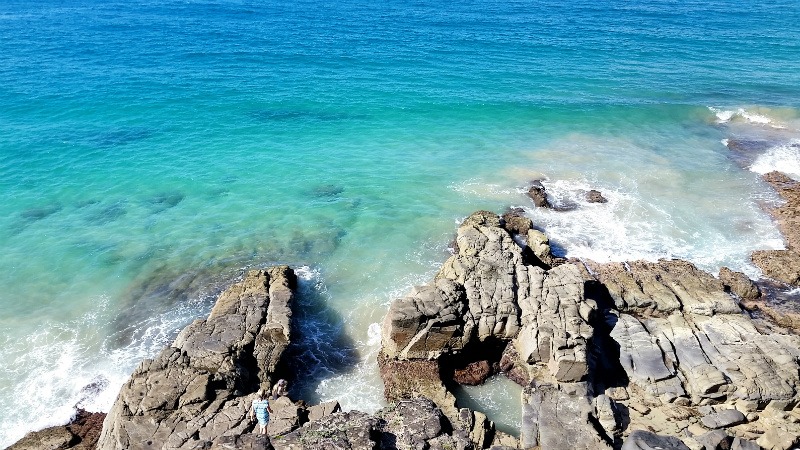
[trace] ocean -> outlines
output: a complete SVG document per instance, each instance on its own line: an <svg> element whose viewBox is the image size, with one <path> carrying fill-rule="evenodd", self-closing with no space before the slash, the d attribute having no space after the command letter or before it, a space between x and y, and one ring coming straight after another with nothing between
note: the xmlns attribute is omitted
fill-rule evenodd
<svg viewBox="0 0 800 450"><path fill-rule="evenodd" d="M380 343L380 323L390 301L432 277L445 259L458 222L475 210L520 207L550 236L558 254L597 261L684 258L715 274L722 265L758 277L747 256L755 249L783 248L783 240L764 208L777 203L776 195L759 176L776 168L800 179L800 4L793 0L769 2L640 0L488 1L197 1L3 0L0 6L0 445L5 448L29 431L67 422L77 407L105 412L140 359L155 355L190 321L207 314L217 294L249 268L288 263L301 275L296 355L299 375L291 393L308 401L338 399L345 409L374 411L384 405L375 359ZM461 393L463 402L485 411L512 434L519 421L519 399L510 383L499 378ZM537 209L525 195L527 184L539 178L564 211ZM589 205L583 197L588 189L599 189L609 202Z"/></svg>

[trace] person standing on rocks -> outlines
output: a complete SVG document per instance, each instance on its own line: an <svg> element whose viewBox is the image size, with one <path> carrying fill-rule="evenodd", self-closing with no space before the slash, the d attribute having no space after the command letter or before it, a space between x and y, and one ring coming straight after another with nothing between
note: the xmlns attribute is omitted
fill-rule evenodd
<svg viewBox="0 0 800 450"><path fill-rule="evenodd" d="M288 382L284 379L280 379L275 385L272 390L272 400L276 400L279 397L288 395Z"/></svg>
<svg viewBox="0 0 800 450"><path fill-rule="evenodd" d="M269 415L272 411L269 404L266 394L263 390L259 390L256 395L256 398L253 400L250 412L250 419L256 418L260 427L260 431L263 435L267 433L267 426L269 419Z"/></svg>

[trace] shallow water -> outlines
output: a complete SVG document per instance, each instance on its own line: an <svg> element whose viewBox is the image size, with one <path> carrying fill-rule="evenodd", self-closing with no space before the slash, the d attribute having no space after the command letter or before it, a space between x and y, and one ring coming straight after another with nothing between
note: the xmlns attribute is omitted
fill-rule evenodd
<svg viewBox="0 0 800 450"><path fill-rule="evenodd" d="M183 325L208 311L216 293L250 267L286 262L302 270L308 314L304 336L314 375L294 388L311 399L339 399L345 408L378 409L382 388L373 359L379 347L379 323L390 301L431 278L447 255L456 224L473 210L523 206L565 255L602 260L683 257L714 273L723 265L757 276L747 257L754 248L781 248L782 239L762 208L777 199L757 175L777 168L799 178L800 70L797 3L788 1L759 5L723 1L610 3L606 2L464 2L454 5L400 1L387 4L229 1L216 4L197 1L80 2L5 2L0 5L0 249L0 446L8 445L29 430L67 421L74 405L105 411L138 361L168 344ZM580 206L569 212L535 210L523 191L532 179L541 179L556 200ZM763 143L743 156L722 144L725 139ZM610 202L586 205L582 196L588 189L600 189ZM318 346L315 342L336 342L346 349Z"/></svg>

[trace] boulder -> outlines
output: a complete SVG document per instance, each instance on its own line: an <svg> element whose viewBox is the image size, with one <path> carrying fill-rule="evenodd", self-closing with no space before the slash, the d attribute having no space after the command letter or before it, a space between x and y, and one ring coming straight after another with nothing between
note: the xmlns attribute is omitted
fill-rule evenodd
<svg viewBox="0 0 800 450"><path fill-rule="evenodd" d="M338 401L333 400L312 406L308 408L308 421L312 422L320 419L328 415L341 411L341 407Z"/></svg>
<svg viewBox="0 0 800 450"><path fill-rule="evenodd" d="M713 430L701 435L694 437L695 441L704 446L704 450L729 450L732 439L727 433L722 430Z"/></svg>
<svg viewBox="0 0 800 450"><path fill-rule="evenodd" d="M734 293L740 298L744 300L752 300L760 297L761 293L757 285L743 273L733 271L726 267L722 267L719 274L719 278L723 285L726 291Z"/></svg>
<svg viewBox="0 0 800 450"><path fill-rule="evenodd" d="M590 203L607 203L608 200L604 197L600 191L592 189L592 190L588 191L586 195L586 201Z"/></svg>
<svg viewBox="0 0 800 450"><path fill-rule="evenodd" d="M701 422L706 428L713 429L724 428L746 422L745 415L740 411L733 409L725 409L702 417Z"/></svg>
<svg viewBox="0 0 800 450"><path fill-rule="evenodd" d="M252 429L254 424L247 418L254 391L270 387L273 373L290 341L291 306L296 279L292 270L285 266L247 272L243 281L232 286L221 294L207 319L196 320L180 333L173 344L153 359L144 360L123 386L117 399L105 420L102 434L97 449L143 448L178 449L209 445L219 437L239 435Z"/></svg>
<svg viewBox="0 0 800 450"><path fill-rule="evenodd" d="M548 208L552 208L552 205L548 199L545 190L545 188L541 182L542 181L535 180L531 184L528 190L527 195L532 199L535 206L539 207Z"/></svg>
<svg viewBox="0 0 800 450"><path fill-rule="evenodd" d="M503 226L507 231L513 235L517 235L526 236L528 232L533 226L532 220L524 216L524 210L520 208L516 208L510 210L503 214L502 218Z"/></svg>
<svg viewBox="0 0 800 450"><path fill-rule="evenodd" d="M676 437L668 436L661 436L651 432L642 430L634 430L625 440L620 450L653 450L657 449L670 450L689 450L689 447Z"/></svg>

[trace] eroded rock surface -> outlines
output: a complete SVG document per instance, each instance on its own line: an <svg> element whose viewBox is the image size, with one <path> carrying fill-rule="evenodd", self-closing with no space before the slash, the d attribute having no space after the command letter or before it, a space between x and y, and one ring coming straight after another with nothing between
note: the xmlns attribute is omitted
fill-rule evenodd
<svg viewBox="0 0 800 450"><path fill-rule="evenodd" d="M270 387L272 374L290 340L291 303L296 280L293 271L285 266L248 272L243 281L232 286L221 294L208 318L196 320L181 332L172 346L163 350L155 359L143 361L123 387L106 419L97 449L149 448L161 449L197 448L225 436L235 436L251 430L254 424L246 417L255 390Z"/></svg>
<svg viewBox="0 0 800 450"><path fill-rule="evenodd" d="M800 338L777 327L754 321L738 302L756 297L759 290L745 275L723 270L719 279L682 260L598 264L587 260L543 264L550 250L533 251L543 240L532 226L528 231L527 247L493 214L482 211L471 215L457 230L457 252L443 266L432 282L393 302L383 326L382 372L388 400L427 396L435 401L452 421L458 408L446 385L435 380L456 357L460 362L472 354L485 356L489 343L504 342L498 370L525 386L520 448L644 448L651 443L676 448L702 449L704 445L750 445L758 440L784 450L797 443L790 433L800 436L800 412L795 408L800 400ZM769 411L781 409L783 416Z"/></svg>

